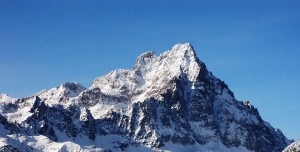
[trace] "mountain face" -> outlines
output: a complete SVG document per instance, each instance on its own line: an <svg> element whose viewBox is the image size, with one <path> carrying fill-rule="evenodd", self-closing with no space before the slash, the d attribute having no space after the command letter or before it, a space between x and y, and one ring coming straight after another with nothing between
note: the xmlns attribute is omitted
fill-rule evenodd
<svg viewBox="0 0 300 152"><path fill-rule="evenodd" d="M138 150L145 151L241 151L274 152L282 151L290 142L279 129L274 129L271 125L262 119L257 110L249 101L238 101L225 83L208 71L204 63L198 59L194 50L190 44L177 44L171 49L158 56L153 52L144 53L138 57L133 68L129 70L115 70L106 75L95 79L88 89L75 82L68 82L49 90L42 91L31 96L19 99L12 98L5 94L0 94L0 151L134 151Z"/></svg>

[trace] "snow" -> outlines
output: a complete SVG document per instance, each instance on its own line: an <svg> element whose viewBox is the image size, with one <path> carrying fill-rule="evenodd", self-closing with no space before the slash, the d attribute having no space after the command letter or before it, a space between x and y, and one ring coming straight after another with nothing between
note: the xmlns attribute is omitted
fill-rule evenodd
<svg viewBox="0 0 300 152"><path fill-rule="evenodd" d="M165 143L165 146L159 149L153 149L149 147L141 145L129 144L125 142L127 142L126 137L116 135L98 136L95 141L91 143L88 139L84 138L77 138L72 141L53 142L46 137L42 135L36 136L24 136L15 134L8 136L9 140L6 140L7 143L0 145L1 146L7 144L17 147L19 147L21 151L29 150L34 152L41 151L56 151L65 152L69 151L76 152L89 152L93 151L96 152L100 152L108 150L117 151L124 151L115 147L117 147L121 144L127 144L128 148L125 150L129 152L134 151L152 152L151 151L178 152L186 151L213 152L220 152L218 151L227 152L251 152L245 148L241 146L228 148L221 143L217 142L211 142L205 145L196 144L187 146L177 144L169 143ZM30 147L34 147L34 149L30 149ZM2 140L5 138L1 138Z"/></svg>
<svg viewBox="0 0 300 152"><path fill-rule="evenodd" d="M54 142L50 140L46 137L42 135L34 136L24 136L20 134L12 134L14 135L9 135L5 138L1 138L0 143L0 147L4 146L5 145L11 145L18 148L21 151L31 151L36 152L45 151L52 152L50 151L67 152L82 152L87 151L85 152L92 151L103 151L103 149L94 147L85 147L78 144L70 141L58 142ZM5 139L5 143L1 143L1 141L4 141Z"/></svg>
<svg viewBox="0 0 300 152"><path fill-rule="evenodd" d="M88 121L88 113L86 108L85 107L81 107L80 110L80 121Z"/></svg>
<svg viewBox="0 0 300 152"><path fill-rule="evenodd" d="M2 108L6 106L3 106L5 105L1 106L1 114L6 117L9 122L16 122L21 124L24 121L33 114L30 111L31 108L34 103L35 99L36 98L28 98L26 101L19 104L20 107L18 109L10 108L5 110ZM11 100L11 102L7 102L6 100L6 104L10 103L14 103L15 101L16 100Z"/></svg>
<svg viewBox="0 0 300 152"><path fill-rule="evenodd" d="M15 110L11 108L8 109L4 107L9 104L14 104L16 100L17 99L15 99L11 97L6 94L0 94L0 112L3 113L7 111L9 111L13 112Z"/></svg>
<svg viewBox="0 0 300 152"><path fill-rule="evenodd" d="M35 95L41 98L47 105L52 106L59 104L66 106L68 106L72 104L72 99L76 98L79 94L83 92L86 88L84 87L80 84L76 82L68 82L61 84L59 87L53 88L49 90L45 90L40 92L36 94ZM65 98L70 102L66 102L62 103L61 100L63 99Z"/></svg>
<svg viewBox="0 0 300 152"><path fill-rule="evenodd" d="M30 107L24 107L26 108L18 109L18 111L13 113L8 113L4 115L7 117L8 121L13 122L21 123L26 120L26 119L32 115L33 114L28 111L30 111Z"/></svg>
<svg viewBox="0 0 300 152"><path fill-rule="evenodd" d="M287 147L282 151L284 152L299 152L300 150L300 140L299 140L297 141L296 141L292 143Z"/></svg>
<svg viewBox="0 0 300 152"><path fill-rule="evenodd" d="M186 151L201 152L251 152L250 150L246 149L247 148L241 146L237 147L234 147L228 148L221 143L219 142L209 142L208 144L204 145L197 144L186 146L177 144L169 143L165 143L165 145L161 150L161 151L178 152Z"/></svg>
<svg viewBox="0 0 300 152"><path fill-rule="evenodd" d="M8 144L14 145L18 145L15 147L23 147L23 151L25 149L26 145L30 146L35 148L36 149L31 151L55 151L70 152L68 151L77 152L93 152L109 150L118 151L122 151L119 149L115 147L118 147L120 143L124 143L127 141L125 137L118 135L97 136L97 138L93 141L92 141L86 137L83 137L79 136L73 139L67 136L62 133L60 134L58 133L58 138L60 142L55 142L50 140L46 137L42 135L34 136L11 135L9 135L11 139L15 139L15 142L9 142ZM55 130L55 132L59 132L58 130ZM22 145L19 144L22 143Z"/></svg>
<svg viewBox="0 0 300 152"><path fill-rule="evenodd" d="M188 100L195 90L206 90L204 86L196 85L201 68L205 68L197 58L195 52L190 44L187 43L183 44L177 44L167 51L158 56L153 52L147 52L139 56L133 68L129 70L121 69L113 71L106 75L95 79L88 89L76 82L69 82L62 84L58 87L42 91L30 97L24 98L20 101L5 94L0 94L0 114L4 116L10 122L16 122L23 125L26 129L30 125L23 122L33 114L30 111L34 103L37 95L48 106L62 105L65 109L72 105L78 105L80 110L79 120L77 116L73 123L77 127L81 129L80 121L89 121L89 111L95 120L109 116L107 114L113 111L118 112L129 117L133 115L133 104L146 101L148 99L153 98L159 101L163 101L161 94L169 90L175 90L177 86L172 81L182 76L186 76L185 79L187 83L184 89L190 93L189 96L185 92L184 99ZM11 145L18 148L22 151L125 151L119 148L123 144L127 146L126 151L209 151L236 152L248 152L246 148L241 146L228 148L221 143L216 135L216 131L205 127L204 121L194 122L189 122L192 130L201 136L208 137L215 137L206 145L195 144L186 146L169 142L165 143L161 149L155 148L151 148L151 143L156 141L160 135L168 135L185 133L187 134L189 130L176 126L173 121L170 122L171 126L167 127L163 126L160 121L155 124L157 129L153 130L148 126L140 126L147 116L143 110L139 111L135 133L135 138L112 134L102 135L97 134L94 141L90 140L87 136L79 133L76 137L70 137L63 132L52 126L59 142L52 141L42 135L30 135L26 136L19 134L12 134L8 135L8 131L0 123L0 148L5 145ZM260 123L256 115L251 114L246 110L240 109L238 106L245 108L254 108L249 102L238 102L229 92L227 88L223 89L217 88L214 103L214 112L228 112L224 117L229 117L237 121L253 124ZM100 96L93 104L82 104L80 100L84 93L95 88L99 88ZM226 128L230 132L236 132L238 124L233 121ZM215 86L220 86L220 81L209 72L208 76ZM152 135L148 138L142 138L137 136L143 128L147 135ZM181 105L177 103L170 108L174 111L179 110ZM161 113L162 109L157 108L157 117L161 118ZM46 122L40 121L39 124L41 128ZM179 128L180 131L174 132L175 128ZM224 134L224 128L219 131ZM15 104L19 107L9 106ZM144 144L138 144L133 142L139 142ZM94 100L88 97L87 100ZM244 144L244 139L240 139ZM184 119L178 120L184 122Z"/></svg>
<svg viewBox="0 0 300 152"><path fill-rule="evenodd" d="M153 97L157 99L161 98L160 94L161 94L160 90L166 87L166 82L178 77L183 73L187 74L188 78L191 82L195 81L199 73L201 68L197 60L196 55L191 45L187 43L183 44L177 44L170 50L165 52L157 57L154 52L148 52L141 55L137 58L136 64L131 70L127 70L121 69L113 71L106 75L98 78L91 85L90 89L96 88L100 88L103 93L106 94L116 96L124 96L129 98L132 97L132 102L138 102L143 101L148 98ZM124 93L121 91L125 89L130 91L128 93Z"/></svg>
<svg viewBox="0 0 300 152"><path fill-rule="evenodd" d="M6 103L13 102L15 99L6 94L0 94L0 104Z"/></svg>
<svg viewBox="0 0 300 152"><path fill-rule="evenodd" d="M89 107L89 109L94 119L99 119L105 117L105 116L109 111L114 110L112 111L117 111L121 109L127 108L128 107L128 103L121 102L119 103L98 103L95 105L91 107Z"/></svg>

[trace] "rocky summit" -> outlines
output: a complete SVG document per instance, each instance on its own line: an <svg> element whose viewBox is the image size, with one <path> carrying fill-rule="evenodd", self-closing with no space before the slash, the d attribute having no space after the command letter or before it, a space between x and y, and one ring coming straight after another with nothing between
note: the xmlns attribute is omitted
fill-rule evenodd
<svg viewBox="0 0 300 152"><path fill-rule="evenodd" d="M138 151L221 151L225 152L238 151L273 152L282 151L290 142L279 129L275 129L268 123L261 118L257 109L248 101L239 101L235 98L233 93L223 81L215 77L198 58L191 44L175 44L170 50L158 55L153 52L146 52L138 57L132 69L128 70L121 69L113 71L101 77L96 78L88 89L76 82L67 82L55 88L39 92L31 96L18 99L13 98L5 94L0 94L0 151Z"/></svg>

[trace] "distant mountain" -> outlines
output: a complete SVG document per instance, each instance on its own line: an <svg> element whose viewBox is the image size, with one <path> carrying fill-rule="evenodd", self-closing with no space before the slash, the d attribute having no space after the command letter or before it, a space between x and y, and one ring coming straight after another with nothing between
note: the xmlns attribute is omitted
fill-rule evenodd
<svg viewBox="0 0 300 152"><path fill-rule="evenodd" d="M88 89L75 82L68 82L49 90L42 91L29 97L16 99L4 94L0 94L0 151L138 151L221 151L225 152L238 151L273 152L282 151L290 142L279 129L274 129L271 125L262 119L257 110L249 101L238 101L226 83L215 77L197 57L193 47L189 44L177 44L171 49L158 56L153 52L144 53L138 57L133 68L129 70L120 69L95 79Z"/></svg>

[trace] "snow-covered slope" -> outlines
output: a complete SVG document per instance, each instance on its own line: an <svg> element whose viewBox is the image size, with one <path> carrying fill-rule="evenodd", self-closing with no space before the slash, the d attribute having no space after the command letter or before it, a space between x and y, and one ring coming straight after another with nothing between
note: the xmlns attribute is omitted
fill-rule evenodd
<svg viewBox="0 0 300 152"><path fill-rule="evenodd" d="M296 141L292 143L282 151L285 152L300 152L300 140Z"/></svg>
<svg viewBox="0 0 300 152"><path fill-rule="evenodd" d="M280 151L290 143L279 129L275 129L261 118L257 109L252 106L249 101L238 101L225 83L216 77L206 69L205 64L198 59L192 45L187 44L177 44L161 55L157 55L153 52L146 52L138 57L132 69L127 70L121 69L113 71L106 75L95 79L88 89L75 82L68 82L49 90L42 91L30 97L15 99L4 94L0 94L0 148L5 149L17 149L21 151L143 151L248 151Z"/></svg>
<svg viewBox="0 0 300 152"><path fill-rule="evenodd" d="M47 103L49 106L60 104L64 105L68 105L72 103L73 99L77 97L80 93L86 89L85 87L84 87L80 84L76 82L67 82L65 83L60 85L59 87L53 88L49 90L44 90L36 94L36 96L37 96Z"/></svg>

